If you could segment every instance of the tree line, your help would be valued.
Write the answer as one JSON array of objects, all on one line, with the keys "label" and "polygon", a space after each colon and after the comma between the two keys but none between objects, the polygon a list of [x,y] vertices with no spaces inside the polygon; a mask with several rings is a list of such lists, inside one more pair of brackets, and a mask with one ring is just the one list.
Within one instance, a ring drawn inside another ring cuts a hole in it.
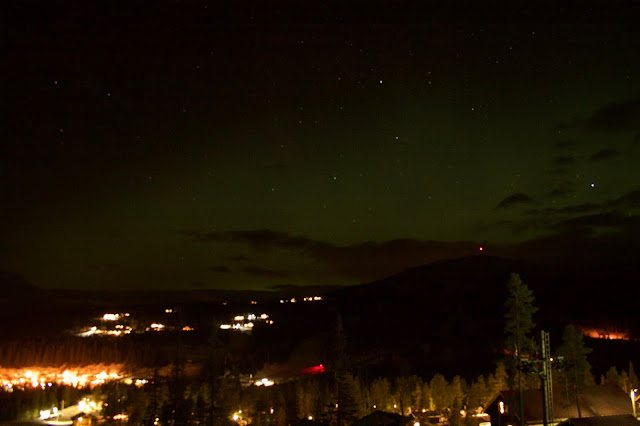
[{"label": "tree line", "polygon": [[131,367],[156,366],[171,362],[170,349],[157,344],[152,345],[144,344],[138,340],[113,337],[86,338],[71,336],[61,336],[54,338],[48,338],[40,337],[0,342],[0,366],[7,368],[17,368],[27,366],[49,366],[103,364],[124,364]]},{"label": "tree line", "polygon": [[[493,373],[470,380],[457,376],[448,379],[439,373],[427,379],[414,375],[391,378],[379,377],[371,380],[349,373],[340,378],[342,390],[337,391],[335,375],[330,373],[308,377],[268,387],[242,386],[236,376],[218,377],[213,383],[205,378],[189,381],[180,376],[156,377],[143,387],[121,383],[109,383],[93,389],[94,398],[105,401],[104,415],[107,419],[123,412],[129,416],[128,423],[135,425],[152,425],[157,417],[161,424],[232,424],[232,414],[242,411],[241,418],[256,425],[281,425],[298,424],[310,418],[320,422],[346,425],[376,410],[408,415],[425,411],[431,415],[446,418],[451,425],[463,425],[465,421],[460,411],[472,414],[479,407],[485,407],[498,392],[507,388],[510,378],[504,365],[500,362]],[[86,392],[69,386],[61,386],[53,384],[52,388],[15,390],[11,392],[0,392],[0,420],[32,419],[41,410],[59,407],[62,400],[73,402]],[[624,386],[638,386],[632,362],[627,370],[618,370],[614,367],[601,377],[602,383]],[[523,381],[525,389],[538,389],[534,374]],[[559,388],[564,388],[564,372],[558,372],[555,379]],[[596,380],[589,375],[586,386],[596,386]]]}]

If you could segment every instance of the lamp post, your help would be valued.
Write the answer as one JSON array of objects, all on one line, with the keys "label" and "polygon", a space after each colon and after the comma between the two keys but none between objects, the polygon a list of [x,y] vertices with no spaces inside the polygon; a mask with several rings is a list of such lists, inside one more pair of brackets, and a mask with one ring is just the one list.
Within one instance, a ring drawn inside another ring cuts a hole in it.
[{"label": "lamp post", "polygon": [[636,400],[640,398],[640,396],[636,397],[636,393],[638,392],[638,389],[632,389],[630,392],[630,396],[632,404],[634,418],[638,418],[637,417]]}]

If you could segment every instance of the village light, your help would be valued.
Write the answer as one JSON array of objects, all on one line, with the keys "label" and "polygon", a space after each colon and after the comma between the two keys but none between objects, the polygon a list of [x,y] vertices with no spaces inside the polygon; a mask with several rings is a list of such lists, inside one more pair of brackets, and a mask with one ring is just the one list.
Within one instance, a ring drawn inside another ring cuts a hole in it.
[{"label": "village light", "polygon": [[263,379],[256,381],[255,384],[257,386],[264,386],[266,387],[271,386],[275,383],[267,378],[263,378]]}]

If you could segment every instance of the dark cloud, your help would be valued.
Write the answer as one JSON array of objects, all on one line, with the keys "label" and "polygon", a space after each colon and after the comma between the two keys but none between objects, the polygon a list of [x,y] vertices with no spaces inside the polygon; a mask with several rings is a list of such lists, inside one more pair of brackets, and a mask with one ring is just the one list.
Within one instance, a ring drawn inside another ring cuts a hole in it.
[{"label": "dark cloud", "polygon": [[619,197],[611,202],[610,203],[613,207],[628,208],[640,208],[640,190],[633,190]]},{"label": "dark cloud", "polygon": [[590,160],[593,161],[602,161],[611,159],[616,157],[620,155],[619,151],[615,149],[608,148],[606,149],[602,149],[592,155],[591,154]]},{"label": "dark cloud", "polygon": [[[640,218],[633,215],[629,210],[640,209],[640,189],[628,192],[616,198],[609,199],[599,203],[590,202],[560,207],[533,208],[525,210],[526,216],[520,219],[508,220],[496,223],[495,226],[508,229],[515,234],[535,235],[530,245],[527,239],[522,243],[522,247],[531,247],[553,241],[561,245],[572,244],[572,250],[585,250],[572,243],[579,240],[583,242],[587,248],[591,241],[605,235],[609,237],[606,247],[613,252],[619,251],[611,241],[620,240],[621,246],[628,243],[629,239],[640,238]],[[526,256],[533,256],[537,254],[527,250]],[[549,252],[556,252],[557,247],[552,247]],[[563,194],[562,187],[558,193]],[[540,235],[547,235],[544,237],[536,237]]]},{"label": "dark cloud", "polygon": [[231,269],[225,266],[211,266],[207,268],[209,271],[219,273],[227,273],[231,272]]},{"label": "dark cloud", "polygon": [[623,131],[634,130],[640,128],[640,99],[632,99],[623,101],[611,103],[599,109],[590,117],[586,121],[587,127],[599,130],[610,131]]},{"label": "dark cloud", "polygon": [[545,215],[547,216],[559,214],[579,214],[591,212],[598,210],[602,208],[602,204],[586,203],[581,204],[557,208],[530,209],[525,212],[525,213],[533,215]]},{"label": "dark cloud", "polygon": [[278,278],[286,277],[289,274],[283,271],[264,268],[256,266],[247,266],[243,268],[244,272],[250,275],[263,277]]},{"label": "dark cloud", "polygon": [[568,189],[564,187],[557,187],[552,190],[549,194],[551,197],[558,198],[564,198],[571,194],[573,192]]},{"label": "dark cloud", "polygon": [[[530,215],[551,216],[560,214],[565,215],[572,215],[590,213],[598,211],[609,211],[621,208],[640,208],[640,190],[635,190],[624,194],[617,198],[607,200],[601,203],[585,203],[554,208],[529,209],[524,212]],[[559,193],[563,193],[561,189]]]},{"label": "dark cloud", "polygon": [[533,199],[527,195],[523,193],[515,193],[508,196],[501,200],[496,207],[496,209],[501,209],[514,207],[514,206],[530,204],[534,203]]},{"label": "dark cloud", "polygon": [[571,156],[556,156],[554,159],[554,164],[558,166],[569,166],[574,164],[575,162],[575,158]]},{"label": "dark cloud", "polygon": [[304,237],[294,236],[290,236],[289,234],[266,229],[254,230],[232,231],[203,233],[195,231],[188,231],[183,234],[201,241],[220,242],[231,242],[246,243],[256,249],[267,250],[277,247],[281,248],[307,250],[324,246],[330,246],[330,244],[312,240]]},{"label": "dark cloud", "polygon": [[562,232],[573,231],[578,231],[583,232],[587,230],[593,230],[593,228],[608,228],[621,230],[623,228],[640,225],[640,217],[625,215],[614,212],[609,213],[600,213],[589,215],[581,216],[558,222],[552,227]]},{"label": "dark cloud", "polygon": [[538,218],[528,218],[524,220],[505,220],[497,222],[495,225],[500,228],[505,228],[509,230],[515,234],[520,234],[528,232],[537,232],[548,228],[548,223]]},{"label": "dark cloud", "polygon": [[[478,243],[467,241],[444,242],[407,239],[399,239],[381,242],[370,241],[342,246],[298,236],[291,236],[285,233],[262,229],[264,230],[255,230],[203,233],[195,231],[184,232],[185,235],[198,241],[214,243],[226,243],[231,242],[249,244],[253,249],[270,251],[281,250],[293,251],[300,255],[305,256],[327,266],[331,271],[339,276],[364,280],[378,279],[408,268],[443,259],[460,257],[477,253]],[[244,271],[248,273],[272,277],[281,276],[282,272],[252,266]]]},{"label": "dark cloud", "polygon": [[577,146],[577,142],[573,140],[560,140],[562,141],[558,141],[553,145],[557,148],[560,149],[569,149],[573,148]]},{"label": "dark cloud", "polygon": [[387,276],[410,267],[421,265],[442,259],[453,258],[470,255],[477,253],[478,247],[477,242],[459,241],[448,242],[436,241],[428,241],[409,239],[397,239],[383,242],[375,242],[371,241],[340,247],[333,247],[322,246],[314,251],[314,256],[319,260],[329,265],[337,274],[364,279],[373,279]]}]

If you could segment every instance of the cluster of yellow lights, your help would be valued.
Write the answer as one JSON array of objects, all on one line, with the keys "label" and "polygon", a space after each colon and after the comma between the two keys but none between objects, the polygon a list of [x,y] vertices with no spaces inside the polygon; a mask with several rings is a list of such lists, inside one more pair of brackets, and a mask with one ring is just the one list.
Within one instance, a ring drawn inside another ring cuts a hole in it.
[{"label": "cluster of yellow lights", "polygon": [[267,378],[262,378],[262,379],[255,382],[255,385],[258,386],[264,386],[266,387],[271,386],[275,385],[273,384],[275,383]]},{"label": "cluster of yellow lights", "polygon": [[247,426],[249,423],[250,419],[246,417],[243,416],[243,410],[239,409],[239,410],[232,414],[231,419],[237,424],[243,426]]},{"label": "cluster of yellow lights", "polygon": [[269,315],[265,313],[262,314],[258,317],[256,314],[250,313],[246,315],[237,315],[233,317],[234,323],[228,324],[221,324],[218,328],[225,330],[234,329],[232,330],[247,331],[253,329],[256,324],[252,321],[256,321],[260,320],[263,321],[267,324],[271,325],[274,323],[273,320],[269,320]]},{"label": "cluster of yellow lights", "polygon": [[[94,335],[101,335],[120,336],[124,334],[131,334],[135,331],[131,326],[118,323],[111,327],[105,325],[103,326],[92,326],[77,334],[80,336],[87,337]],[[111,323],[123,320],[128,317],[130,317],[130,313],[105,313],[101,318],[102,322],[107,322]],[[147,331],[162,331],[167,329],[165,325],[160,323],[153,323],[144,330]],[[182,327],[182,331],[194,331],[194,328],[189,326]],[[171,308],[165,309],[165,313],[170,314],[174,312]]]},{"label": "cluster of yellow lights", "polygon": [[123,375],[121,365],[115,365],[106,367],[103,365],[96,365],[71,370],[71,369],[62,370],[51,368],[30,368],[16,369],[0,368],[0,385],[2,389],[11,391],[13,388],[38,387],[44,388],[51,387],[53,383],[73,386],[78,388],[91,387],[106,383],[107,381],[120,379]]},{"label": "cluster of yellow lights", "polygon": [[[159,323],[153,323],[145,330],[148,331],[157,331],[157,332],[167,330],[166,325]],[[186,332],[195,330],[194,328],[187,325],[182,327],[181,330]]]},{"label": "cluster of yellow lights", "polygon": [[106,313],[102,316],[103,321],[116,321],[123,317],[128,317],[131,315],[128,313]]},{"label": "cluster of yellow lights", "polygon": [[[106,328],[104,327],[92,326],[77,334],[82,337],[88,337],[94,335],[104,335],[119,336],[123,334],[131,334],[133,330],[132,327],[121,324],[116,324],[113,329]],[[104,322],[113,322],[118,321],[125,318],[130,317],[130,313],[105,313],[100,319]]]},{"label": "cluster of yellow lights", "polygon": [[59,411],[57,407],[52,407],[52,409],[50,410],[40,410],[39,415],[40,420],[46,420],[52,418],[54,418],[58,416],[58,411]]},{"label": "cluster of yellow lights", "polygon": [[[321,301],[324,299],[320,296],[308,296],[310,297],[305,297],[304,296],[303,301],[308,302]],[[298,301],[294,296],[294,298],[288,299],[282,299],[281,298],[280,303],[297,303]]]},{"label": "cluster of yellow lights", "polygon": [[115,330],[101,329],[94,326],[90,327],[90,329],[79,334],[80,336],[87,337],[93,335],[98,335],[102,334],[115,336],[119,336],[123,334],[131,334],[133,329],[130,327],[119,324],[115,326]]}]

